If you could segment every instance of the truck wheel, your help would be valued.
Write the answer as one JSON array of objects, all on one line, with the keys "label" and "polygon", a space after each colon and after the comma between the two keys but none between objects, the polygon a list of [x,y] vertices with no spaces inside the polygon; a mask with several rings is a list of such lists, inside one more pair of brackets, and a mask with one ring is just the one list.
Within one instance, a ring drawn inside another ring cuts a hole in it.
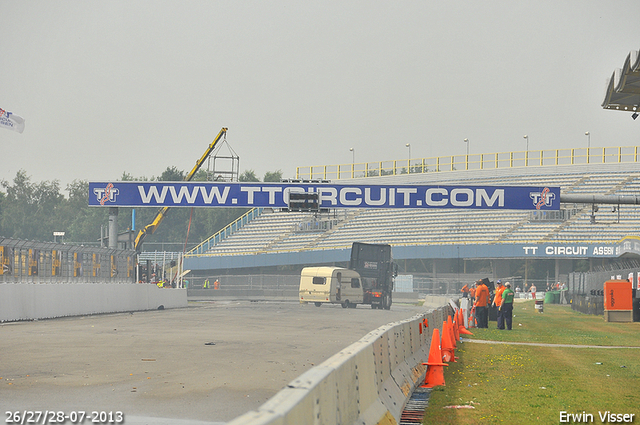
[{"label": "truck wheel", "polygon": [[386,296],[384,300],[384,309],[389,310],[390,310],[391,305],[392,303],[392,299],[390,295],[388,296]]},{"label": "truck wheel", "polygon": [[377,305],[375,304],[371,304],[371,308],[374,309],[378,308],[377,307]]},{"label": "truck wheel", "polygon": [[323,304],[320,302],[315,302],[315,306],[318,307],[319,307]]},{"label": "truck wheel", "polygon": [[347,308],[349,305],[349,301],[347,300],[345,301],[341,304],[342,306],[342,308]]}]

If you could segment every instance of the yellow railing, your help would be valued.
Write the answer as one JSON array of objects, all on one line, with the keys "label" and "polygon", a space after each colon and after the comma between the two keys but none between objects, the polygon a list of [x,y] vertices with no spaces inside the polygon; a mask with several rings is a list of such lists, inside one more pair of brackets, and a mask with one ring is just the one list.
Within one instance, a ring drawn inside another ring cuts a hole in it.
[{"label": "yellow railing", "polygon": [[314,179],[337,180],[344,179],[433,172],[469,170],[480,170],[525,167],[588,164],[625,163],[638,162],[639,147],[608,147],[544,150],[445,156],[415,159],[331,165],[296,167],[296,179]]}]

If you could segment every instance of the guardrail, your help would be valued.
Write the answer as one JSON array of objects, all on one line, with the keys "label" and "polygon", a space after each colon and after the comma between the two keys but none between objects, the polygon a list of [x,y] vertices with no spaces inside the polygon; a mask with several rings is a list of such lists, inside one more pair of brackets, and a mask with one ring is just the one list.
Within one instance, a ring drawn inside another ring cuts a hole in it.
[{"label": "guardrail", "polygon": [[27,283],[80,282],[133,282],[135,278],[135,250],[122,250],[64,243],[31,241],[8,238],[0,238],[0,282]]},{"label": "guardrail", "polygon": [[444,156],[413,159],[343,164],[296,167],[296,179],[315,179],[336,180],[369,177],[463,170],[477,170],[528,167],[586,164],[625,163],[638,162],[639,146],[629,147],[603,147],[545,150],[521,151],[459,155]]}]

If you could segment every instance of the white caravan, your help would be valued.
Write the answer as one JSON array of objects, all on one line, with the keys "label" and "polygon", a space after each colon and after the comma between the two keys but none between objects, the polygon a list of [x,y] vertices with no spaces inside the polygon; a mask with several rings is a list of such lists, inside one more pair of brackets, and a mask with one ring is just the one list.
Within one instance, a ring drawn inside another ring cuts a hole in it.
[{"label": "white caravan", "polygon": [[344,268],[332,267],[309,267],[302,270],[301,275],[299,293],[300,303],[306,303],[313,302],[319,308],[323,303],[336,303],[341,304],[343,308],[355,308],[357,304],[363,303],[363,291],[359,274],[352,270]]}]

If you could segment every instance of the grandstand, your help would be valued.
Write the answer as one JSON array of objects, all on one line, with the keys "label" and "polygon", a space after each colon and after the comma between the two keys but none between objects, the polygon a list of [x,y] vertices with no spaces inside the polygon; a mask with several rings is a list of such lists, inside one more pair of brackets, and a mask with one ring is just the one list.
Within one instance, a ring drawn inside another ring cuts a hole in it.
[{"label": "grandstand", "polygon": [[[241,270],[246,273],[268,266],[306,266],[316,264],[333,264],[348,261],[350,245],[355,241],[392,244],[396,260],[444,261],[454,259],[544,259],[556,262],[556,273],[570,273],[574,259],[615,261],[623,251],[628,257],[629,251],[620,248],[623,239],[637,235],[640,229],[640,205],[623,205],[561,204],[561,211],[551,211],[423,209],[376,209],[338,210],[320,214],[282,211],[268,209],[252,211],[254,217],[223,237],[215,235],[188,254],[184,265],[196,273],[230,273]],[[609,195],[640,195],[640,165],[635,154],[628,157],[628,162],[611,162],[589,163],[558,165],[540,165],[542,161],[526,166],[484,169],[470,169],[466,167],[461,171],[424,172],[343,179],[339,183],[352,184],[366,182],[372,184],[390,184],[520,186],[560,186],[562,194]],[[628,148],[632,152],[637,152],[637,148]]]}]

